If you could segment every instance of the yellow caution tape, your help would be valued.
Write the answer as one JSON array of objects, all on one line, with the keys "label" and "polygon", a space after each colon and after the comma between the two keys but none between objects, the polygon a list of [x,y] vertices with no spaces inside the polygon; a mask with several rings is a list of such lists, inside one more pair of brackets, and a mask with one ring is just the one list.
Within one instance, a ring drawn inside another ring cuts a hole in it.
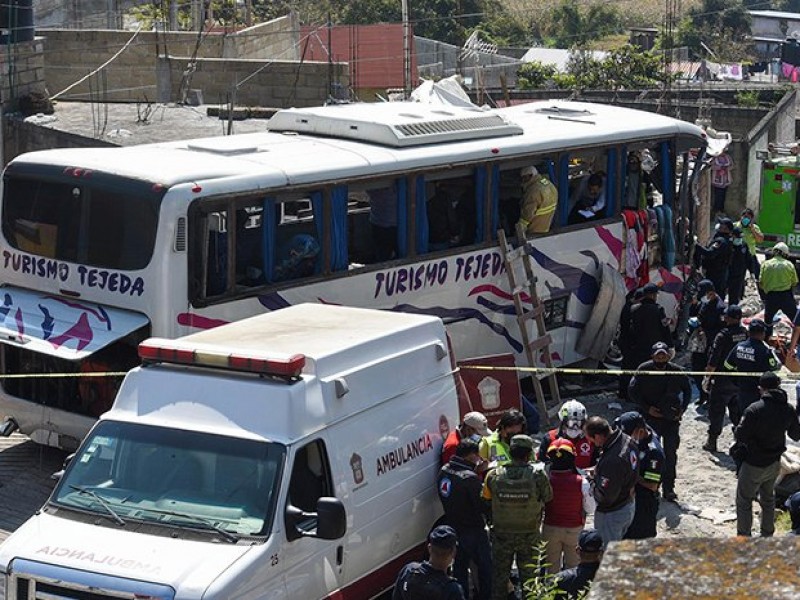
[{"label": "yellow caution tape", "polygon": [[[618,370],[573,368],[563,367],[512,367],[481,365],[460,365],[459,368],[463,370],[512,371],[548,375],[552,374],[575,375],[603,375],[618,376],[625,375],[672,376],[676,375],[720,377],[760,377],[763,372],[695,371],[661,371]],[[800,373],[791,373],[781,376],[785,379],[800,380]]]}]

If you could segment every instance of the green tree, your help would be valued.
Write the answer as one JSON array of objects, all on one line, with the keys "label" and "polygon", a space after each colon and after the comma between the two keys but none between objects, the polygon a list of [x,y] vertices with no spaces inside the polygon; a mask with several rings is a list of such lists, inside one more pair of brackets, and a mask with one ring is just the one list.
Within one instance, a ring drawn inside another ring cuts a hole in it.
[{"label": "green tree", "polygon": [[539,89],[545,87],[548,82],[553,82],[557,72],[555,65],[549,64],[545,64],[539,61],[533,61],[524,64],[517,70],[517,87],[521,89]]},{"label": "green tree", "polygon": [[587,6],[578,0],[562,0],[561,4],[553,11],[549,35],[553,43],[560,48],[569,48],[576,45],[582,46],[591,41],[622,31],[622,21],[618,12],[612,5],[604,3],[594,3]]},{"label": "green tree", "polygon": [[[702,4],[691,8],[686,18],[681,21],[678,30],[678,44],[687,46],[698,56],[722,62],[743,60],[749,58],[749,39],[751,32],[751,18],[741,0],[703,0]],[[713,56],[704,48],[703,43],[712,52]]]}]

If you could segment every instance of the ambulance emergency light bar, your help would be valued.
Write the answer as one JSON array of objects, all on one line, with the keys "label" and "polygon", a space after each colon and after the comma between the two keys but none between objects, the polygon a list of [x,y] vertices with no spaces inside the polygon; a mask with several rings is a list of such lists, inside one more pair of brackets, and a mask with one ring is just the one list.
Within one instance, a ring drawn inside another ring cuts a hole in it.
[{"label": "ambulance emergency light bar", "polygon": [[225,369],[292,379],[299,378],[306,362],[306,356],[302,354],[296,354],[286,358],[267,358],[231,353],[222,352],[215,350],[191,348],[181,345],[179,341],[160,338],[151,338],[139,344],[138,353],[141,360],[145,363],[157,362]]}]

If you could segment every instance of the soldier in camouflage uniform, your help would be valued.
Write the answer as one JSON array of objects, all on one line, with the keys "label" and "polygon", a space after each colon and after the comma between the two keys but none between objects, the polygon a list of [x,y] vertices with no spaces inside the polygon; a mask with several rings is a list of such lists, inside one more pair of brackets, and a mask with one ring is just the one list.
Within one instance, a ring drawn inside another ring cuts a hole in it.
[{"label": "soldier in camouflage uniform", "polygon": [[491,503],[492,526],[493,582],[493,600],[506,600],[508,593],[507,586],[511,567],[515,556],[522,583],[536,576],[534,565],[537,545],[541,540],[541,525],[544,506],[553,496],[551,485],[542,465],[534,465],[529,462],[533,452],[533,441],[528,435],[514,435],[510,443],[510,464],[499,466],[488,473],[483,487],[483,498]]}]

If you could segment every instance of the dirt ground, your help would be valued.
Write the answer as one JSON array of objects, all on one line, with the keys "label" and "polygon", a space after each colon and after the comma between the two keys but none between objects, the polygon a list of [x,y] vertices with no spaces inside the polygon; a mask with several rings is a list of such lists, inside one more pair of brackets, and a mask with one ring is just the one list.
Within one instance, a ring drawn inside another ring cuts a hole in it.
[{"label": "dirt ground", "polygon": [[[661,501],[658,519],[659,537],[675,537],[734,536],[736,531],[735,496],[736,485],[735,464],[726,452],[733,442],[732,428],[726,416],[724,430],[718,441],[719,452],[712,454],[702,449],[707,433],[708,419],[704,409],[698,409],[694,401],[685,414],[681,424],[681,440],[678,454],[676,492],[678,496],[677,503]],[[587,406],[588,415],[601,415],[611,420],[623,412],[638,409],[633,403],[620,402],[615,391],[575,397]],[[747,297],[742,303],[745,318],[752,316],[763,309],[753,284],[748,282]],[[793,404],[796,402],[795,379],[789,379],[790,373],[784,369],[782,373],[783,387]],[[754,532],[760,517],[760,508],[754,502]],[[688,365],[688,355],[679,353],[675,360],[680,364]]]}]

